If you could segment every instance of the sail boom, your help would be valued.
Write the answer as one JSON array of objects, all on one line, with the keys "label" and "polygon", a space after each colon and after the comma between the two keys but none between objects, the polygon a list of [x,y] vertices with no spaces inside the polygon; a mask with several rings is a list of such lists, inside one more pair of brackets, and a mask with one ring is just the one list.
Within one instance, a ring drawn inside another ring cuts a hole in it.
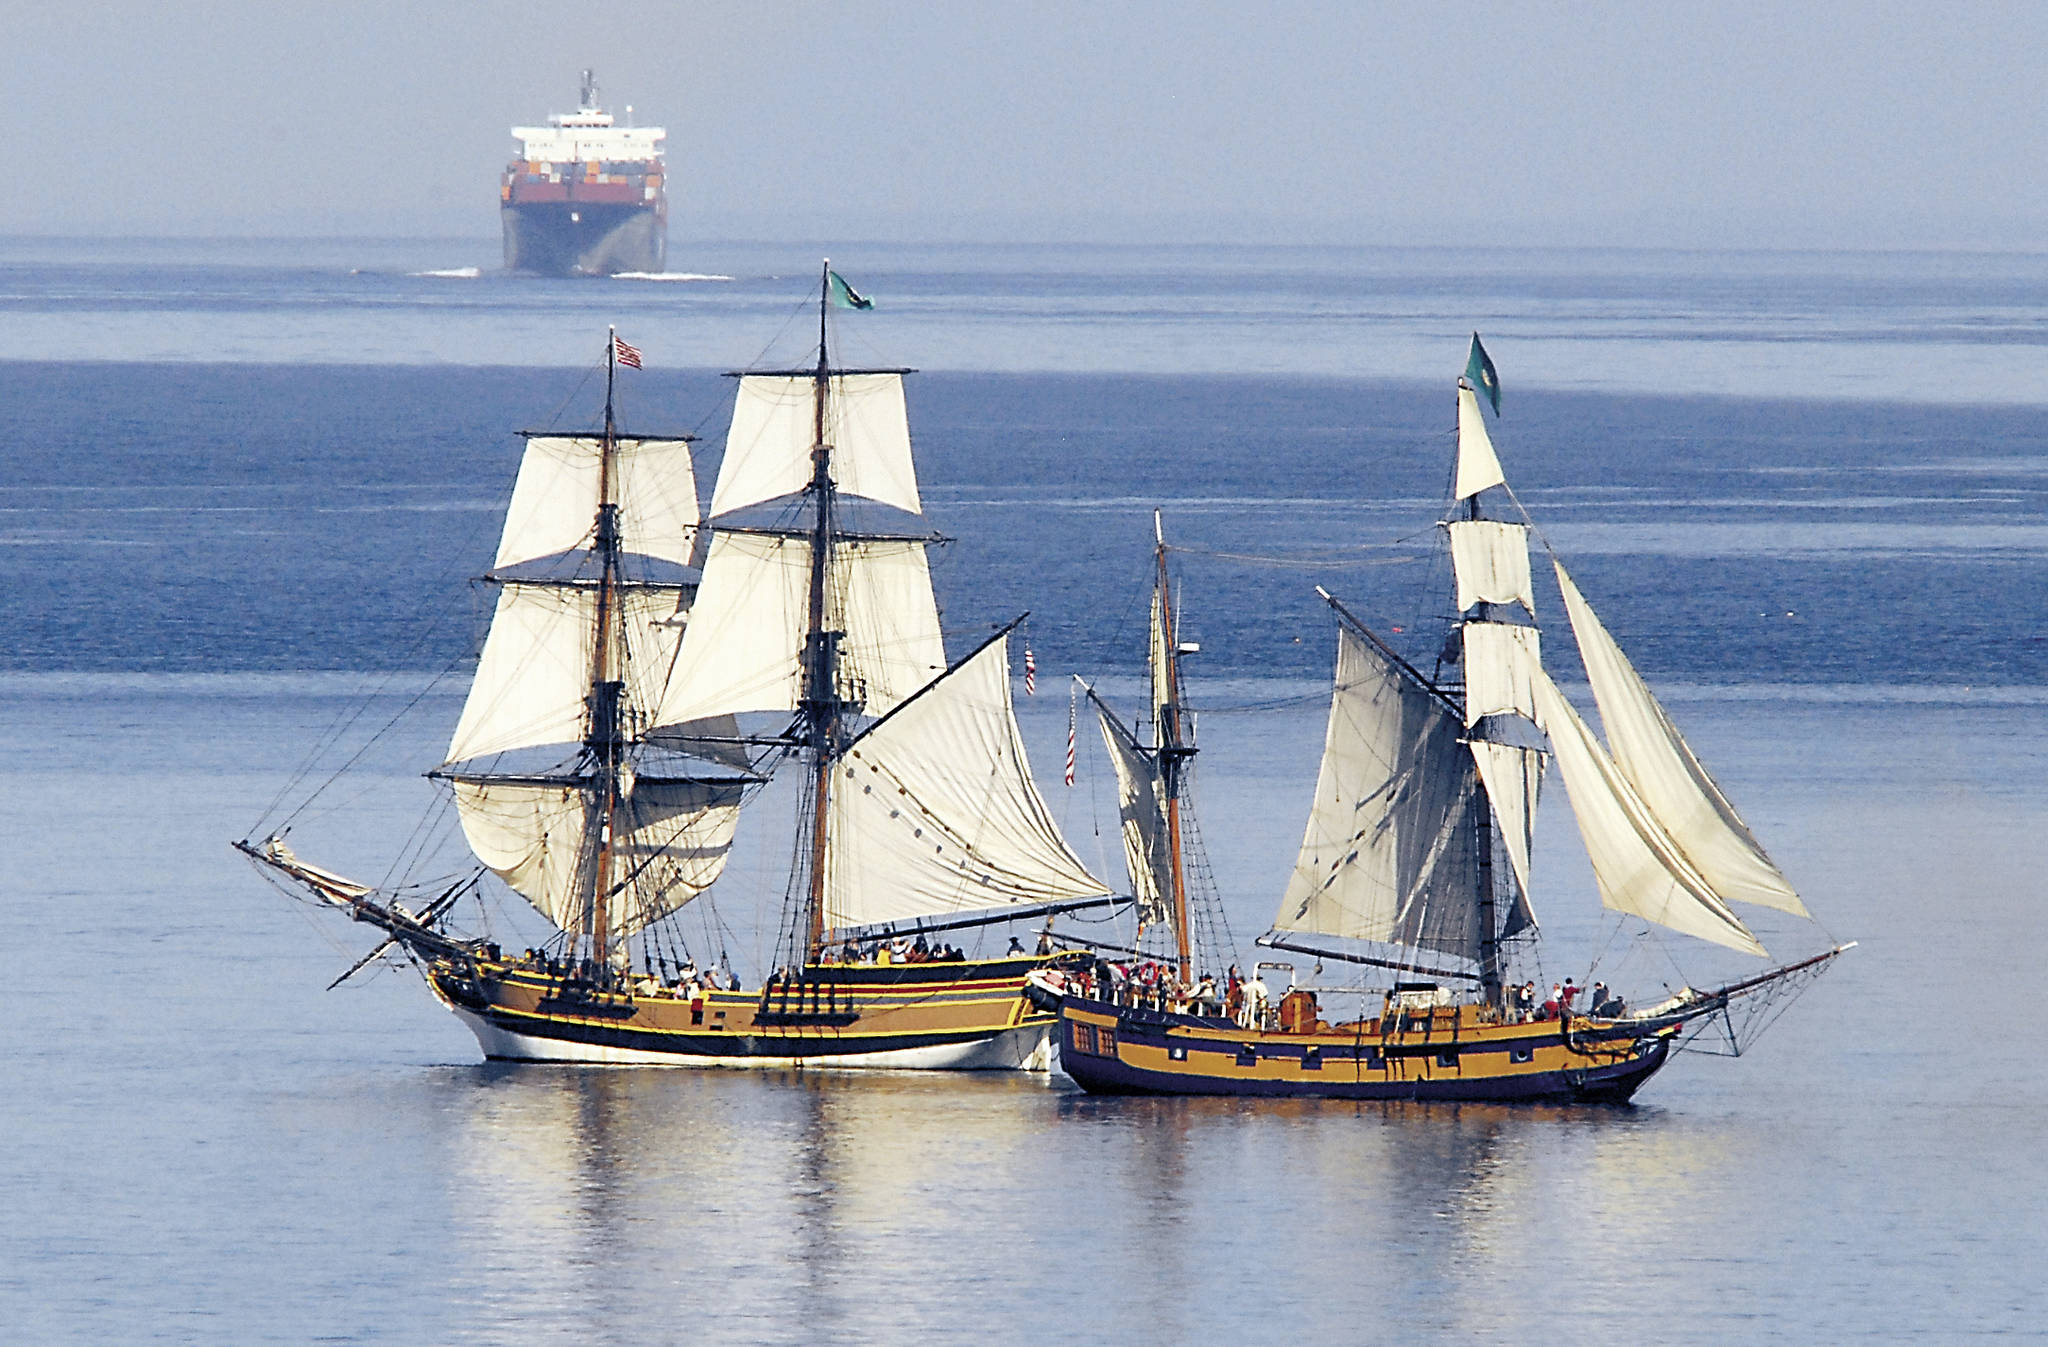
[{"label": "sail boom", "polygon": [[[800,368],[723,371],[722,377],[741,379],[753,377],[769,377],[815,379],[821,373],[820,367],[814,365]],[[919,373],[914,367],[854,367],[824,366],[822,373],[828,377],[874,375],[905,375]]]},{"label": "sail boom", "polygon": [[[504,575],[491,571],[478,576],[479,582],[504,587],[516,586],[552,590],[596,590],[604,587],[606,582],[601,577],[533,578]],[[700,583],[695,580],[668,581],[615,578],[609,585],[614,592],[660,592],[673,593],[697,589]]]},{"label": "sail boom", "polygon": [[[604,785],[604,778],[595,775],[560,773],[513,773],[473,772],[441,768],[424,773],[428,779],[480,786],[537,786],[596,789]],[[756,774],[741,774],[689,776],[636,774],[633,779],[635,790],[643,787],[722,786],[743,787],[765,783],[770,778]]]},{"label": "sail boom", "polygon": [[1254,943],[1261,947],[1308,954],[1341,962],[1385,968],[1395,971],[1476,982],[1481,981],[1480,974],[1458,970],[1442,969],[1416,963],[1356,954],[1298,942],[1279,939],[1270,934],[1258,938]]},{"label": "sail boom", "polygon": [[[902,532],[865,532],[835,528],[832,535],[836,543],[872,543],[881,542],[943,545],[956,541],[951,537],[935,532],[914,533]],[[777,526],[771,525],[725,525],[714,522],[706,526],[716,535],[745,535],[789,539],[809,540],[814,530],[808,525]]]},{"label": "sail boom", "polygon": [[[614,445],[644,446],[685,445],[699,442],[699,437],[684,433],[657,435],[615,433],[611,435]],[[544,430],[529,429],[514,432],[524,439],[555,439],[600,440],[607,434],[601,427],[578,431]]]},{"label": "sail boom", "polygon": [[885,938],[895,933],[908,934],[966,929],[1096,908],[1129,905],[1133,900],[1129,895],[1111,895],[1074,900],[1014,907],[941,921],[919,918],[836,928],[834,933],[843,938],[866,939]]}]

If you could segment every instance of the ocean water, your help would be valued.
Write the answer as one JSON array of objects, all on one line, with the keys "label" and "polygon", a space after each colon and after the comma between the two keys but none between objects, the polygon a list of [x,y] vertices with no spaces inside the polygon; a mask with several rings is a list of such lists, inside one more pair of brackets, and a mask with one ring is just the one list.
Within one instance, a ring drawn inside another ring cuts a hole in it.
[{"label": "ocean water", "polygon": [[[1446,603],[1434,541],[1465,339],[1483,329],[1508,389],[1496,439],[1519,496],[1833,937],[1862,942],[1739,1059],[1686,1055],[1622,1110],[1091,1100],[1063,1080],[567,1070],[492,1066],[406,970],[379,966],[324,994],[370,939],[279,897],[225,844],[286,815],[302,850],[377,880],[414,844],[488,607],[468,579],[489,563],[523,428],[584,424],[608,321],[649,353],[621,387],[628,426],[700,433],[707,491],[730,391],[719,370],[801,354],[810,254],[731,244],[684,259],[690,279],[565,284],[497,276],[477,243],[100,244],[7,240],[0,251],[0,733],[14,955],[0,984],[0,1321],[18,1341],[958,1341],[1421,1340],[1887,1341],[2031,1335],[2041,1319],[2048,1086],[2024,1029],[2043,1000],[2046,660],[2029,599],[2048,547],[2048,450],[2040,428],[2048,269],[2039,258],[841,249],[834,260],[884,304],[838,323],[851,358],[921,366],[910,400],[929,515],[951,537],[934,570],[952,647],[1027,609],[1040,691],[1020,706],[1042,785],[1077,851],[1118,874],[1107,769],[1085,731],[1078,786],[1058,785],[1070,672],[1127,695],[1140,668],[1152,508],[1176,542],[1203,745],[1198,803],[1221,897],[1241,941],[1265,928],[1292,860],[1319,753],[1331,637],[1319,583],[1427,659]],[[1552,802],[1537,847],[1545,973],[1677,975],[1599,914],[1569,820]],[[774,901],[772,826],[743,833],[723,905],[744,971],[762,955],[741,914]],[[1786,923],[1763,931],[1775,950],[1817,938]],[[1687,976],[1738,968],[1686,952]]]}]

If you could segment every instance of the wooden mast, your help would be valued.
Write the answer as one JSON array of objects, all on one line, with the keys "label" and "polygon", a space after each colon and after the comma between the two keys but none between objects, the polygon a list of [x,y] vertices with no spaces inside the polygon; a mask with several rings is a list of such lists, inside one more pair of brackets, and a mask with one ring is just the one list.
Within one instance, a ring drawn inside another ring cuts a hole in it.
[{"label": "wooden mast", "polygon": [[813,962],[819,957],[826,927],[826,871],[828,799],[831,761],[836,747],[839,713],[837,694],[837,644],[841,633],[827,630],[827,585],[832,556],[834,484],[830,469],[831,446],[826,442],[826,410],[830,387],[826,324],[830,292],[830,271],[828,258],[821,269],[818,358],[813,387],[813,475],[806,489],[813,498],[814,517],[811,541],[808,621],[802,702],[807,744],[813,761],[811,838],[806,957]]},{"label": "wooden mast", "polygon": [[[1482,999],[1497,1007],[1504,1001],[1499,954],[1499,939],[1493,859],[1494,820],[1484,780],[1476,780],[1473,801],[1478,852],[1477,871],[1480,947],[1480,978]],[[1469,519],[1481,518],[1476,492],[1468,501]],[[1469,698],[1469,666],[1467,672]]]},{"label": "wooden mast", "polygon": [[613,498],[616,486],[614,393],[617,353],[616,328],[608,330],[606,400],[600,458],[595,540],[601,570],[596,602],[593,662],[586,747],[598,766],[599,827],[593,881],[584,922],[592,960],[601,971],[611,963],[609,904],[623,747],[619,722],[621,692],[615,622],[619,568],[618,506]]},{"label": "wooden mast", "polygon": [[[1477,871],[1479,931],[1479,957],[1481,996],[1486,1003],[1497,1006],[1504,1002],[1493,858],[1494,817],[1484,780],[1475,780],[1472,805],[1478,850]],[[1478,491],[1467,499],[1467,519],[1474,521],[1482,519]],[[1470,665],[1466,667],[1467,701],[1470,696]],[[1461,612],[1461,629],[1466,622]]]},{"label": "wooden mast", "polygon": [[1155,510],[1156,590],[1160,616],[1159,656],[1163,661],[1165,703],[1154,707],[1162,782],[1165,790],[1170,866],[1171,897],[1178,956],[1178,979],[1183,986],[1190,983],[1190,941],[1180,825],[1180,796],[1185,761],[1195,753],[1183,735],[1177,640],[1160,511]]}]

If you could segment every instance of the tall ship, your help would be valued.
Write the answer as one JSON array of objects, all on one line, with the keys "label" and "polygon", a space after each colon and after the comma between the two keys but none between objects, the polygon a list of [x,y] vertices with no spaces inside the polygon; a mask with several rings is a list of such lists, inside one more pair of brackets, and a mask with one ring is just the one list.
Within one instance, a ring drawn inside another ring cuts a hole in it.
[{"label": "tall ship", "polygon": [[[1337,661],[1324,755],[1298,860],[1262,947],[1376,971],[1385,988],[1352,1019],[1325,1020],[1320,988],[1290,985],[1271,996],[1259,971],[1222,989],[1190,984],[1184,952],[1175,979],[1136,982],[1118,965],[1045,969],[1033,978],[1040,1003],[1061,1013],[1061,1066],[1084,1088],[1097,1093],[1214,1094],[1432,1100],[1625,1102],[1683,1045],[1711,1026],[1738,1052],[1793,993],[1850,947],[1842,944],[1702,991],[1686,985],[1641,1007],[1598,982],[1583,998],[1569,982],[1546,997],[1518,973],[1541,966],[1530,864],[1538,797],[1549,759],[1558,764],[1605,909],[1760,959],[1768,955],[1736,907],[1751,904],[1810,924],[1807,908],[1721,791],[1559,561],[1554,575],[1607,736],[1604,744],[1559,689],[1542,663],[1528,545],[1532,526],[1508,486],[1477,399],[1498,386],[1476,336],[1467,376],[1457,381],[1458,450],[1444,530],[1453,570],[1455,620],[1436,669],[1427,673],[1325,592],[1337,620]],[[1149,768],[1117,763],[1135,891],[1162,890],[1168,908],[1185,913],[1177,822],[1155,802],[1172,798],[1181,722],[1177,642],[1160,627],[1168,596],[1163,562],[1156,582],[1151,660],[1163,747]]]},{"label": "tall ship", "polygon": [[[416,967],[491,1058],[625,1064],[1050,1070],[1053,1014],[1028,998],[1026,977],[1061,957],[1000,946],[1002,925],[1121,902],[1074,856],[1034,784],[1013,710],[1008,643],[1017,621],[988,628],[964,657],[948,663],[925,552],[938,539],[923,519],[900,369],[840,369],[828,359],[827,301],[867,304],[826,268],[815,365],[743,374],[708,519],[701,518],[687,437],[627,434],[616,425],[609,372],[603,424],[583,434],[530,434],[489,581],[499,589],[494,618],[444,761],[429,773],[450,792],[473,861],[452,879],[371,886],[301,859],[277,829],[236,845],[292,892],[372,926]],[[743,987],[718,947],[693,942],[679,917],[714,894],[744,814],[790,859],[772,911],[756,914],[775,951],[759,982]],[[513,952],[491,937],[491,905],[516,894],[551,931],[543,944]],[[780,775],[794,818],[770,808],[763,789]],[[474,912],[477,929],[456,930],[456,914]],[[973,957],[956,940],[999,947]]]},{"label": "tall ship", "polygon": [[500,179],[504,268],[555,276],[590,276],[663,271],[666,263],[668,204],[662,155],[663,127],[620,126],[602,107],[593,71],[583,70],[577,111],[550,115],[546,127],[516,126],[510,130],[522,147]]}]

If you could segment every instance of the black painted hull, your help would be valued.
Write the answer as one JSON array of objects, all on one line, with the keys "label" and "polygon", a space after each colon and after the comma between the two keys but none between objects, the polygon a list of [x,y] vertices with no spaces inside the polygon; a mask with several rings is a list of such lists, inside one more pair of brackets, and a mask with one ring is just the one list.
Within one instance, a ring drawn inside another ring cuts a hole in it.
[{"label": "black painted hull", "polygon": [[501,209],[505,269],[555,276],[598,276],[634,272],[657,273],[666,269],[666,214],[654,206],[553,202],[506,205]]}]

